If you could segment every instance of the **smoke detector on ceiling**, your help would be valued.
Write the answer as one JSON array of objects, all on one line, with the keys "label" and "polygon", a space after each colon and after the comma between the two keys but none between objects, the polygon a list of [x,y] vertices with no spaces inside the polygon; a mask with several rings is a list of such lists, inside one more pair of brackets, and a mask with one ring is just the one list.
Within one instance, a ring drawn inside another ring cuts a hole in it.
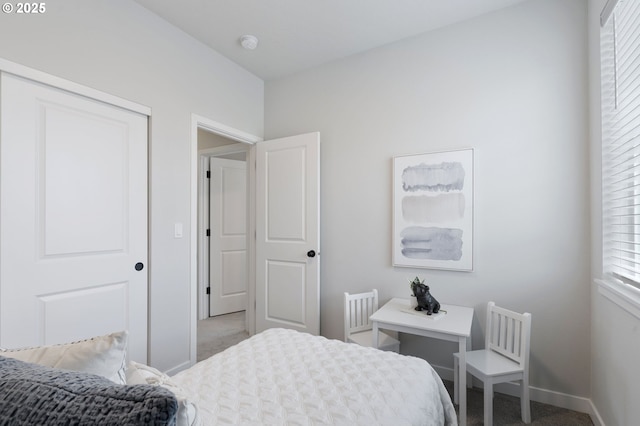
[{"label": "smoke detector on ceiling", "polygon": [[240,43],[242,47],[248,50],[253,50],[257,47],[258,43],[258,38],[252,35],[244,35],[240,37]]}]

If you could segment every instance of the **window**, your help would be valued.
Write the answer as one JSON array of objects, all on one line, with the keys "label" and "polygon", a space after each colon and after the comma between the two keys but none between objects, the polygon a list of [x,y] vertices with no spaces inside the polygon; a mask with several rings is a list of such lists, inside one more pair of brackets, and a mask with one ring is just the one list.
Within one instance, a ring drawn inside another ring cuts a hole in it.
[{"label": "window", "polygon": [[640,295],[640,0],[609,0],[601,16],[601,45],[602,142],[603,270],[605,280],[617,281],[629,290],[638,291],[634,298]]}]

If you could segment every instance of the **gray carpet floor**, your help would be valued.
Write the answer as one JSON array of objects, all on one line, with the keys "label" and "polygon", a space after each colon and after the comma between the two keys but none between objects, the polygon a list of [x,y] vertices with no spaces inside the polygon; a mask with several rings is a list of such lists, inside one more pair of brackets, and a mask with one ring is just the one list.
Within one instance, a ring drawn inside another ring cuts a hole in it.
[{"label": "gray carpet floor", "polygon": [[[531,414],[532,420],[531,425],[550,426],[594,426],[589,414],[582,413],[537,402],[531,400]],[[522,425],[520,406],[520,398],[508,395],[494,392],[493,417],[495,425],[505,426],[514,425]],[[467,426],[483,425],[484,408],[483,389],[475,387],[467,391]],[[453,401],[453,381],[443,380],[444,383]],[[458,412],[458,405],[455,410]]]},{"label": "gray carpet floor", "polygon": [[[198,322],[198,336],[197,357],[198,361],[205,359],[249,337],[245,329],[245,311],[202,320]],[[532,425],[547,426],[592,426],[593,422],[587,414],[582,413],[532,401],[531,403]],[[519,398],[495,392],[494,397],[494,425],[504,426],[521,425],[520,403]],[[468,389],[468,403],[467,414],[469,426],[483,425],[483,393],[481,388]],[[453,382],[445,380],[444,383],[453,399]]]},{"label": "gray carpet floor", "polygon": [[249,337],[248,332],[245,331],[245,311],[212,317],[198,321],[197,332],[197,362],[205,359]]}]

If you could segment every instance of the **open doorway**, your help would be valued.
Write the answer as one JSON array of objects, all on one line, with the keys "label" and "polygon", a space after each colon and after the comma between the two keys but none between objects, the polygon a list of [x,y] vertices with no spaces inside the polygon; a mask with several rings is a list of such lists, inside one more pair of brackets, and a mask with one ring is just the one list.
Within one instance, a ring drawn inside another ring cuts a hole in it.
[{"label": "open doorway", "polygon": [[247,161],[250,146],[198,127],[197,143],[198,155],[198,193],[198,236],[201,241],[198,259],[198,313],[197,336],[197,361],[207,358],[248,337],[246,312],[248,304],[249,272],[247,250],[247,226],[248,208]]},{"label": "open doorway", "polygon": [[[191,154],[191,224],[199,224],[190,227],[191,259],[190,293],[191,307],[190,357],[191,365],[197,361],[197,325],[200,314],[207,310],[203,302],[206,288],[197,279],[206,276],[199,268],[207,262],[199,260],[208,243],[202,231],[207,229],[198,221],[205,216],[199,213],[201,194],[199,190],[200,179],[199,168],[201,164],[198,152],[198,132],[203,131],[230,139],[215,149],[227,149],[224,144],[232,146],[231,141],[240,142],[246,146],[248,194],[246,215],[248,274],[247,302],[245,328],[250,335],[274,326],[291,328],[319,335],[319,301],[320,293],[319,260],[320,189],[319,162],[320,134],[315,132],[265,141],[260,138],[192,113]],[[282,243],[293,242],[293,250],[282,250],[281,245],[267,244],[275,239]]]},{"label": "open doorway", "polygon": [[[246,154],[247,164],[255,164],[255,144],[263,139],[256,136],[201,116],[192,113],[191,128],[191,223],[196,225],[190,227],[191,264],[190,287],[190,298],[191,302],[190,317],[191,322],[190,333],[190,365],[195,364],[198,358],[197,348],[198,344],[198,323],[200,319],[208,318],[208,299],[206,293],[205,277],[209,274],[203,268],[208,265],[208,240],[204,223],[205,215],[199,209],[207,204],[202,201],[203,195],[201,191],[207,175],[203,172],[202,161],[198,147],[200,140],[203,151],[207,149],[225,150],[225,146],[231,147],[236,143],[244,145],[247,150]],[[255,238],[247,238],[248,254],[248,297],[247,306],[252,308],[245,311],[245,321],[244,326],[250,335],[255,333]],[[247,167],[248,192],[247,205],[247,235],[255,236],[255,167]],[[209,140],[210,137],[217,140]]]}]

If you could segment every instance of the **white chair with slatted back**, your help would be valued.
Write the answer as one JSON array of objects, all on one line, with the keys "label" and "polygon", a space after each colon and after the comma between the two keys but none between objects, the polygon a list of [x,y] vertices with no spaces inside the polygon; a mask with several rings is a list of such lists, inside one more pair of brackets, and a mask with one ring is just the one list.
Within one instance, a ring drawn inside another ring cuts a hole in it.
[{"label": "white chair with slatted back", "polygon": [[[344,293],[344,338],[345,342],[356,343],[362,346],[371,347],[373,343],[372,324],[369,318],[378,308],[378,292],[374,288],[371,292],[355,294]],[[399,348],[400,342],[396,339],[383,332],[379,332],[379,349],[384,350],[399,352]]]},{"label": "white chair with slatted back", "polygon": [[[529,388],[529,364],[531,317],[530,313],[521,314],[495,306],[495,302],[489,302],[487,310],[487,323],[485,343],[485,349],[466,352],[467,372],[481,380],[484,384],[484,425],[493,425],[493,384],[520,380],[521,416],[524,423],[531,423]],[[459,359],[458,354],[454,354],[454,402],[458,402]]]}]

